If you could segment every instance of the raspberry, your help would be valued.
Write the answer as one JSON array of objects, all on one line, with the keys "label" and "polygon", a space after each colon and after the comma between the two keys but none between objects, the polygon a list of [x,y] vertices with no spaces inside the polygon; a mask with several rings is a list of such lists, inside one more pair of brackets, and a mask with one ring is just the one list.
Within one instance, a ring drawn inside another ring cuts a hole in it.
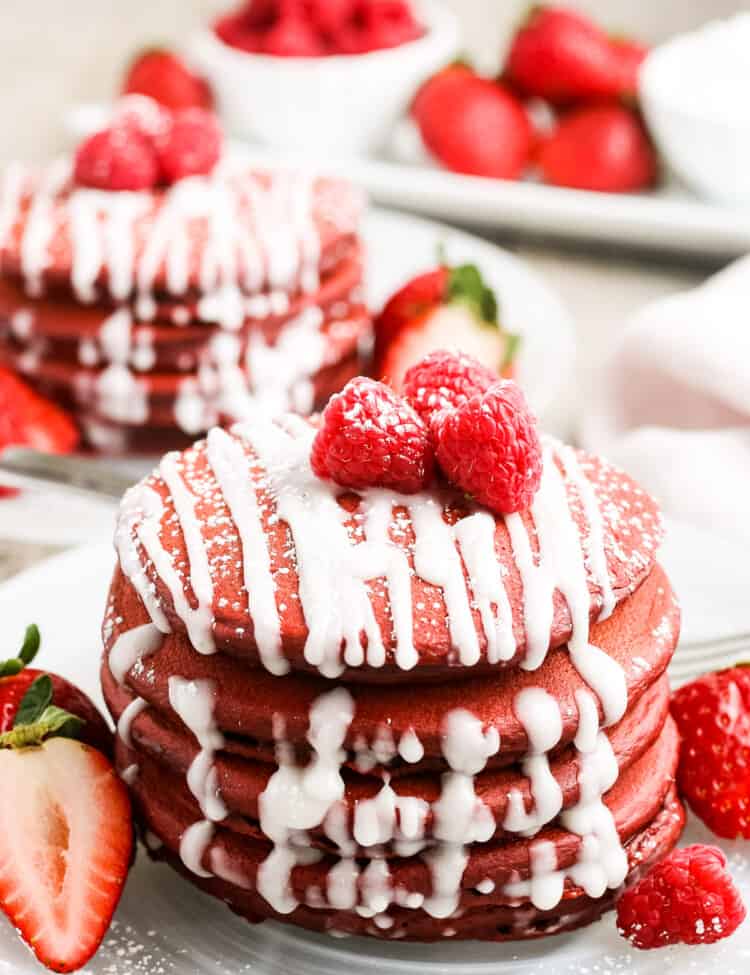
[{"label": "raspberry", "polygon": [[368,378],[359,377],[350,381],[339,394],[332,397],[323,413],[321,427],[314,440],[311,455],[312,468],[318,477],[330,479],[343,486],[358,489],[377,486],[390,488],[404,494],[416,493],[428,484],[433,474],[433,453],[426,427],[412,407],[383,384]]},{"label": "raspberry", "polygon": [[113,127],[123,127],[135,129],[139,134],[149,140],[155,140],[164,136],[171,124],[171,113],[151,97],[145,95],[131,94],[119,99],[113,111],[112,122]]},{"label": "raspberry", "polygon": [[498,375],[473,357],[461,352],[454,353],[443,350],[438,350],[429,354],[406,371],[403,381],[403,393],[428,426],[435,413],[446,408],[454,409],[464,403],[474,394],[483,393],[498,381]]},{"label": "raspberry", "polygon": [[435,414],[431,426],[438,463],[450,482],[472,495],[482,504],[495,511],[505,514],[516,512],[529,507],[539,486],[542,470],[542,453],[534,419],[519,386],[513,381],[500,380],[483,393],[476,393],[454,410],[447,409]]},{"label": "raspberry", "polygon": [[173,183],[186,177],[210,174],[221,156],[223,140],[222,130],[215,115],[201,109],[189,109],[176,115],[171,126],[157,145],[162,178],[168,183]]},{"label": "raspberry", "polygon": [[295,12],[282,16],[275,25],[268,30],[264,36],[262,49],[264,53],[276,56],[303,57],[310,57],[319,56],[326,53],[325,45],[311,23],[300,14]]},{"label": "raspberry", "polygon": [[159,168],[154,148],[144,136],[130,126],[115,126],[96,133],[84,141],[77,149],[74,165],[74,179],[80,185],[105,190],[126,190],[135,191],[149,189],[158,182]]},{"label": "raspberry", "polygon": [[743,837],[750,840],[750,689],[750,667],[736,667],[717,673],[708,674],[681,688],[672,697],[671,710],[683,738],[677,777],[678,786],[691,808],[715,834],[728,838]]},{"label": "raspberry", "polygon": [[617,924],[619,932],[638,949],[656,948],[679,943],[708,945],[731,935],[745,918],[746,912],[739,893],[726,869],[726,859],[721,850],[711,846],[693,845],[674,852],[659,864],[643,879],[622,895],[617,906]]}]

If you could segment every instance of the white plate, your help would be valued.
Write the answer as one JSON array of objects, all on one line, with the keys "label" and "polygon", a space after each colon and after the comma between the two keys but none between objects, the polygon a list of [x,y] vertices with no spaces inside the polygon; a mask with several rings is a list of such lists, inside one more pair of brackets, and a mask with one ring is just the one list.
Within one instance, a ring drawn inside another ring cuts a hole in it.
[{"label": "white plate", "polygon": [[[577,933],[527,944],[442,943],[430,946],[387,944],[355,938],[339,941],[271,923],[253,927],[232,915],[223,905],[199,892],[165,866],[152,864],[141,850],[108,938],[95,960],[84,971],[95,975],[352,975],[533,975],[710,975],[746,975],[750,967],[750,920],[732,938],[716,946],[692,949],[683,947],[639,954],[616,935],[612,915]],[[0,608],[4,646],[12,649],[27,623],[36,620],[44,634],[40,665],[64,674],[101,702],[98,681],[100,643],[98,631],[114,557],[109,545],[101,544],[78,549],[47,561],[0,586]],[[39,970],[8,925],[0,921],[0,973],[38,975]],[[723,844],[746,901],[750,906],[750,844]],[[715,842],[701,826],[691,823],[684,842]]]},{"label": "white plate", "polygon": [[[521,232],[541,236],[690,255],[703,260],[728,259],[750,251],[750,211],[739,207],[725,207],[700,200],[672,181],[656,191],[642,194],[611,194],[558,188],[531,181],[511,181],[454,174],[431,163],[405,162],[391,158],[324,159],[319,162],[329,171],[344,175],[366,189],[375,202],[495,232]],[[276,164],[301,162],[299,157],[292,154],[252,147],[251,154],[256,161]],[[310,164],[309,152],[304,160]]]},{"label": "white plate", "polygon": [[[555,404],[564,383],[570,379],[574,355],[573,333],[569,318],[558,297],[525,263],[498,246],[447,226],[407,215],[374,209],[367,217],[364,234],[368,251],[367,266],[368,301],[377,310],[390,294],[416,273],[436,265],[439,246],[444,245],[450,261],[476,263],[497,292],[503,324],[523,337],[519,361],[519,379],[546,428],[557,434],[565,434],[568,418],[559,413]],[[74,544],[110,535],[112,522],[112,505],[64,496],[54,491],[42,490],[35,492],[26,491],[14,499],[0,499],[0,538],[16,538],[53,544]]]}]

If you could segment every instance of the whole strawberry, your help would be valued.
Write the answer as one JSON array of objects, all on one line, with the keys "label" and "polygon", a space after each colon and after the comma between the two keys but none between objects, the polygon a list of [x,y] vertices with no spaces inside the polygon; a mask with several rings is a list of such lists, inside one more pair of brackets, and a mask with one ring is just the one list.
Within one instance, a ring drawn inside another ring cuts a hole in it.
[{"label": "whole strawberry", "polygon": [[434,415],[445,408],[454,409],[466,402],[473,395],[483,393],[498,381],[498,374],[467,353],[436,350],[408,369],[404,377],[402,392],[428,426]]},{"label": "whole strawberry", "polygon": [[311,455],[312,469],[318,477],[332,480],[341,486],[357,489],[384,487],[406,494],[416,493],[430,482],[433,471],[433,453],[427,429],[421,419],[408,403],[383,384],[363,376],[350,381],[339,394],[332,397],[324,411],[321,426],[313,443]]},{"label": "whole strawberry", "polygon": [[539,487],[542,473],[542,451],[534,417],[519,386],[511,380],[501,380],[483,393],[477,393],[455,409],[447,409],[435,414],[431,425],[437,461],[449,481],[487,507],[501,514],[517,512],[529,507]]},{"label": "whole strawberry", "polygon": [[170,51],[158,47],[141,52],[130,65],[122,86],[122,94],[137,94],[149,96],[170,110],[177,111],[195,107],[209,110],[213,105],[213,99],[209,86],[203,79],[191,72],[181,59]]},{"label": "whole strawberry", "polygon": [[529,160],[533,142],[532,129],[526,110],[513,93],[500,84],[479,76],[467,68],[450,68],[428,81],[415,98],[413,113],[426,147],[447,168],[457,173],[496,178],[515,179],[521,175]]},{"label": "whole strawberry", "polygon": [[606,192],[626,192],[649,188],[656,182],[658,169],[656,155],[642,122],[632,110],[616,104],[581,107],[564,117],[540,149],[536,158],[543,178],[547,183],[558,186]]},{"label": "whole strawberry", "polygon": [[717,835],[730,839],[741,837],[750,840],[750,667],[736,667],[716,673],[708,674],[677,690],[672,699],[671,710],[682,736],[682,745],[677,777],[678,787],[694,813]]},{"label": "whole strawberry", "polygon": [[536,6],[512,40],[503,76],[525,95],[541,97],[555,105],[563,105],[578,101],[636,95],[637,71],[645,52],[643,48],[622,39],[612,39],[599,27],[586,17],[566,8]]},{"label": "whole strawberry", "polygon": [[494,291],[487,285],[479,269],[473,264],[450,266],[444,264],[409,281],[390,298],[375,322],[374,374],[397,390],[401,390],[406,371],[433,351],[456,347],[470,354],[491,371],[496,379],[510,370],[518,347],[518,337],[504,330],[499,320],[498,304]]},{"label": "whole strawberry", "polygon": [[617,924],[619,932],[636,948],[648,949],[681,943],[692,945],[713,943],[731,935],[744,920],[746,911],[739,894],[726,868],[726,859],[721,850],[710,846],[694,845],[673,852],[638,883],[622,895],[617,905]]}]

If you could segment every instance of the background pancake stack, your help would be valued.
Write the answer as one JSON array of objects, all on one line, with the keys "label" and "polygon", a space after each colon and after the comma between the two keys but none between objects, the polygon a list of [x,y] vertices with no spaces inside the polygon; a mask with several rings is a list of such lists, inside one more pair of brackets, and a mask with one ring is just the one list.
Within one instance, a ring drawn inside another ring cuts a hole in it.
[{"label": "background pancake stack", "polygon": [[183,179],[170,188],[137,193],[93,190],[73,186],[69,161],[60,161],[38,173],[11,166],[0,189],[0,360],[77,414],[89,445],[107,452],[158,452],[188,443],[217,422],[246,413],[249,393],[270,410],[309,412],[360,370],[360,342],[369,340],[370,320],[362,298],[362,255],[357,233],[363,202],[346,184],[294,174],[252,172],[240,161],[225,158],[211,176]]},{"label": "background pancake stack", "polygon": [[125,495],[117,535],[119,558],[104,626],[103,691],[118,725],[117,766],[131,788],[148,847],[250,921],[274,918],[325,931],[422,940],[445,938],[513,939],[541,936],[587,924],[612,905],[619,889],[669,851],[678,839],[685,816],[673,789],[678,737],[668,712],[667,666],[677,640],[680,617],[668,580],[653,558],[662,533],[656,506],[630,478],[599,460],[547,440],[542,484],[529,513],[498,517],[446,489],[408,497],[379,489],[354,496],[314,477],[307,460],[314,431],[306,421],[291,417],[276,421],[256,418],[164,459],[153,475]]}]

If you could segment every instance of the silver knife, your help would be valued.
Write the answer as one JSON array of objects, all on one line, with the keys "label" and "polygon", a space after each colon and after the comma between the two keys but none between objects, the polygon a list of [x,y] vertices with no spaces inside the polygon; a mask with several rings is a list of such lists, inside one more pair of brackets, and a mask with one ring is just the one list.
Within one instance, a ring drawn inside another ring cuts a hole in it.
[{"label": "silver knife", "polygon": [[50,454],[24,447],[7,447],[0,455],[0,473],[10,474],[14,485],[33,488],[41,485],[53,485],[72,492],[119,500],[125,491],[142,476],[142,472],[121,470],[108,461],[95,458],[82,458],[77,456]]}]

